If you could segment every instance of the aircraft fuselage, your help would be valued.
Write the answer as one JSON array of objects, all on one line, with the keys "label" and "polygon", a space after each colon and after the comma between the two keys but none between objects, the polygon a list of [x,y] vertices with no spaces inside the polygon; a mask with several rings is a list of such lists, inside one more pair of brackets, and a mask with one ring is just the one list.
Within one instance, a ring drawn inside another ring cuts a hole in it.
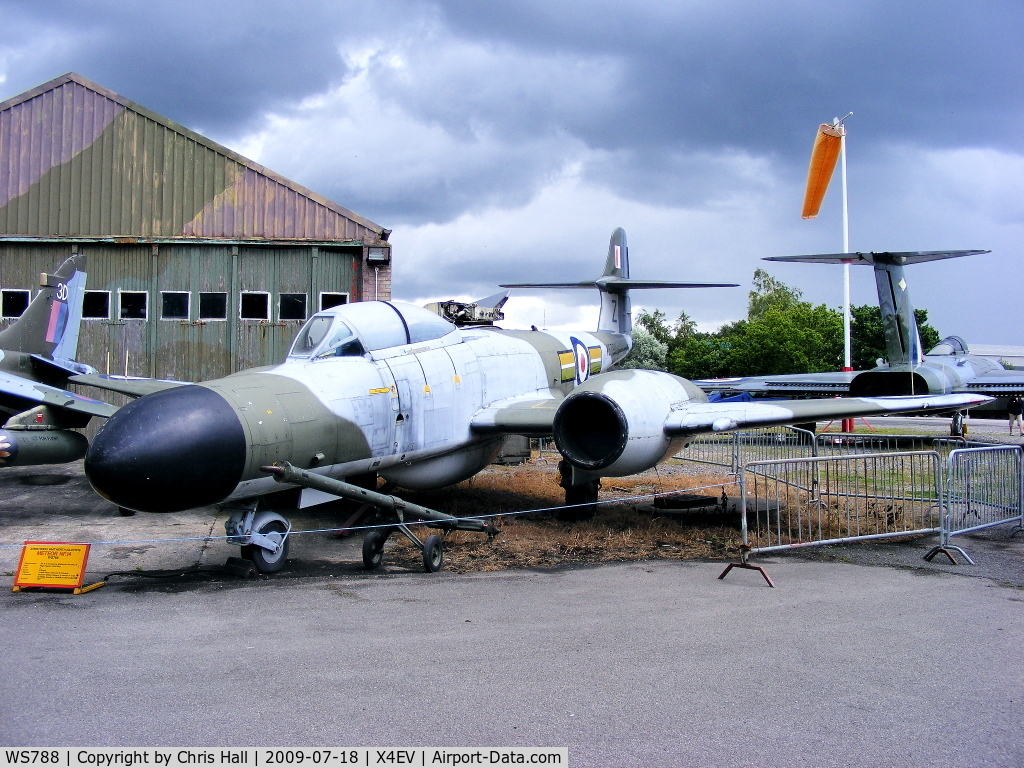
[{"label": "aircraft fuselage", "polygon": [[350,356],[290,357],[281,365],[242,372],[199,384],[169,389],[137,399],[114,415],[93,442],[86,470],[96,490],[122,506],[145,511],[169,511],[263,495],[281,488],[259,468],[283,460],[338,479],[373,471],[405,488],[438,488],[463,480],[488,465],[500,447],[501,437],[473,432],[470,418],[487,405],[518,396],[558,400],[577,385],[603,371],[629,349],[626,336],[610,334],[517,331],[484,328],[454,330],[438,338]]}]

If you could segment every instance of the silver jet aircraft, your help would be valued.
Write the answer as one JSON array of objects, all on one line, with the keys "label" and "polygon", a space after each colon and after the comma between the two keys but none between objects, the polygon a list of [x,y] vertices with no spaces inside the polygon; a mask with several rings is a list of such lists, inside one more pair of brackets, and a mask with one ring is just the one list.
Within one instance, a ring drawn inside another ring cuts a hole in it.
[{"label": "silver jet aircraft", "polygon": [[927,354],[923,354],[904,269],[905,265],[964,256],[988,253],[982,250],[959,251],[827,254],[768,258],[769,261],[837,264],[848,263],[873,267],[887,350],[887,361],[873,369],[861,371],[759,376],[694,381],[705,392],[755,392],[775,397],[847,395],[864,396],[970,393],[1009,397],[1024,394],[1024,370],[1007,370],[994,358],[970,354],[967,343],[958,336],[949,336]]},{"label": "silver jet aircraft", "polygon": [[40,290],[18,319],[0,333],[0,419],[7,419],[0,433],[0,467],[60,463],[82,459],[87,449],[87,439],[73,429],[85,426],[93,416],[108,417],[116,410],[114,406],[67,391],[65,387],[69,376],[94,372],[93,368],[75,361],[86,281],[85,256],[75,255],[63,262],[55,274],[40,274]]},{"label": "silver jet aircraft", "polygon": [[[563,480],[570,502],[596,501],[597,479],[640,473],[681,449],[695,434],[891,412],[968,407],[989,400],[978,396],[829,399],[751,404],[711,404],[693,383],[665,372],[612,369],[631,348],[630,289],[695,286],[630,279],[625,233],[619,228],[612,235],[603,277],[581,285],[598,288],[601,304],[597,332],[522,331],[485,327],[458,327],[426,309],[396,302],[360,302],[318,312],[305,323],[282,365],[254,369],[194,385],[154,382],[116,382],[88,375],[75,380],[141,396],[114,414],[92,440],[84,467],[95,490],[119,506],[140,511],[169,512],[215,503],[231,509],[227,532],[262,572],[277,571],[286,559],[289,525],[281,513],[281,482],[362,500],[396,514],[395,528],[421,545],[426,570],[440,568],[442,543],[436,535],[420,543],[404,525],[409,516],[429,520],[434,528],[494,531],[478,521],[458,521],[371,491],[377,476],[407,489],[441,488],[470,477],[491,463],[506,435],[552,436],[566,464]],[[365,536],[362,557],[369,568],[378,565],[388,531]]]}]

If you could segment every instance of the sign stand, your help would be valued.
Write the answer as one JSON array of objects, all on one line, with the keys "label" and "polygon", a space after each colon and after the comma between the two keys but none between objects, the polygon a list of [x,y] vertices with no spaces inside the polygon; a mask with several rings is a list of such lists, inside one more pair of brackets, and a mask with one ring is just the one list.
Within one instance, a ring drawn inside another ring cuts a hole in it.
[{"label": "sign stand", "polygon": [[25,541],[12,588],[13,593],[30,588],[48,588],[71,589],[75,595],[86,593],[103,586],[103,581],[83,587],[86,565],[91,545],[78,543]]}]

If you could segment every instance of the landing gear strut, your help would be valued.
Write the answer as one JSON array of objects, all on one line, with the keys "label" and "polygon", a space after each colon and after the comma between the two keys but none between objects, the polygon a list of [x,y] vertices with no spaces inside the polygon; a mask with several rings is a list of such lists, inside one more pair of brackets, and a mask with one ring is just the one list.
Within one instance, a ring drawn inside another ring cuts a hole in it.
[{"label": "landing gear strut", "polygon": [[563,521],[574,522],[589,520],[595,516],[599,490],[601,485],[600,478],[595,478],[583,475],[572,465],[563,460],[558,463],[560,478],[559,485],[565,490],[565,502],[566,508],[558,511],[558,518]]},{"label": "landing gear strut", "polygon": [[267,510],[257,512],[255,504],[245,507],[236,509],[225,523],[225,529],[228,536],[228,542],[241,546],[241,558],[252,561],[259,573],[271,573],[279,571],[286,562],[289,546],[290,523],[278,513]]},{"label": "landing gear strut", "polygon": [[964,413],[963,411],[955,411],[952,418],[950,429],[951,436],[956,437],[966,437],[967,433],[967,425]]}]

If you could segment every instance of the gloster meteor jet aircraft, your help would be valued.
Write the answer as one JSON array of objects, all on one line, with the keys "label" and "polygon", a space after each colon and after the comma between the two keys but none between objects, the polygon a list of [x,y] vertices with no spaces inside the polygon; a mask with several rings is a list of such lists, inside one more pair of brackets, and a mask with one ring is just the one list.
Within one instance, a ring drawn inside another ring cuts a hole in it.
[{"label": "gloster meteor jet aircraft", "polygon": [[[664,372],[611,369],[631,349],[630,289],[697,286],[693,284],[630,280],[625,232],[612,233],[604,274],[595,281],[553,287],[597,287],[601,302],[597,332],[522,331],[487,327],[457,327],[423,307],[384,301],[354,303],[318,312],[301,328],[284,363],[193,385],[117,382],[86,375],[75,380],[141,396],[114,414],[91,442],[84,467],[95,490],[123,508],[164,513],[213,503],[233,507],[227,531],[262,572],[278,570],[286,558],[288,523],[274,506],[280,480],[309,488],[356,487],[337,480],[374,474],[408,489],[440,488],[478,473],[493,459],[506,435],[552,436],[567,468],[563,482],[572,501],[595,498],[598,478],[629,475],[651,468],[701,433],[902,411],[961,408],[989,401],[978,396],[867,398],[712,404],[693,383]],[[435,571],[440,562],[440,540],[433,536],[422,544],[425,568]],[[382,537],[366,537],[363,555],[368,568],[379,564]]]},{"label": "gloster meteor jet aircraft", "polygon": [[854,253],[775,257],[765,260],[787,262],[866,265],[873,267],[887,350],[887,361],[872,370],[860,371],[741,377],[694,381],[705,392],[742,392],[759,393],[772,397],[849,395],[858,396],[878,396],[923,394],[971,393],[1005,397],[1024,394],[1024,370],[1006,370],[997,359],[971,354],[965,341],[957,336],[949,336],[927,354],[923,354],[904,269],[905,265],[986,253],[982,250],[959,251]]},{"label": "gloster meteor jet aircraft", "polygon": [[40,274],[40,290],[18,319],[0,333],[0,420],[7,420],[0,432],[0,467],[74,462],[85,455],[88,440],[73,429],[84,427],[92,416],[109,417],[116,407],[67,391],[65,386],[69,376],[94,372],[93,368],[74,361],[76,353],[86,280],[85,256],[75,255],[63,262],[55,274]]}]

